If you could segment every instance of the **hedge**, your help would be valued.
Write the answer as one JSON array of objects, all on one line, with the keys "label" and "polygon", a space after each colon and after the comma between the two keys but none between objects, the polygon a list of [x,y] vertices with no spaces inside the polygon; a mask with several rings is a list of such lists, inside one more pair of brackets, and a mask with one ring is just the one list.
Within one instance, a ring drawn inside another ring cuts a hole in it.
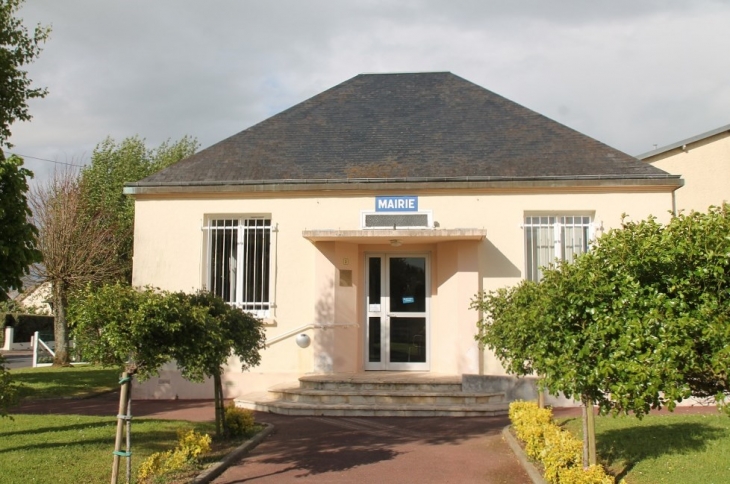
[{"label": "hedge", "polygon": [[524,443],[525,451],[531,458],[542,464],[546,481],[551,484],[614,484],[615,480],[612,476],[607,475],[602,466],[596,465],[584,469],[582,465],[582,442],[568,432],[559,427],[552,419],[552,412],[548,409],[540,409],[535,402],[515,401],[510,404],[509,415],[514,430],[518,438]]},{"label": "hedge", "polygon": [[23,343],[30,342],[31,338],[36,331],[48,333],[53,333],[54,325],[54,316],[23,314],[17,314],[7,313],[3,315],[0,313],[0,320],[4,321],[3,329],[4,334],[4,326],[10,326],[14,327],[14,342],[19,343]]}]

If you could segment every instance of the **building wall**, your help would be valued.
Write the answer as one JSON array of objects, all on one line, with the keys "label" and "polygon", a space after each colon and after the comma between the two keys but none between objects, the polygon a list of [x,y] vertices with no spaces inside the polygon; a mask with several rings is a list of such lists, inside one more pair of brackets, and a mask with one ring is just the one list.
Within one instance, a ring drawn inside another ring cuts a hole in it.
[{"label": "building wall", "polygon": [[[364,356],[364,260],[367,253],[426,253],[431,259],[431,372],[454,374],[469,373],[505,374],[501,366],[488,351],[481,359],[474,337],[478,314],[469,309],[469,301],[479,290],[487,291],[518,282],[523,277],[525,261],[523,223],[525,214],[584,214],[593,216],[598,232],[618,226],[623,212],[636,221],[652,214],[665,221],[672,202],[670,192],[579,193],[471,192],[463,191],[456,193],[411,192],[394,194],[419,195],[419,210],[431,210],[441,229],[472,228],[487,230],[486,240],[404,243],[400,248],[385,244],[345,241],[311,242],[302,236],[303,230],[324,229],[359,230],[361,211],[374,211],[374,194],[311,193],[218,197],[138,197],[136,203],[134,274],[134,285],[151,285],[168,290],[192,291],[202,288],[205,258],[203,224],[207,215],[269,214],[278,230],[272,240],[275,292],[271,293],[276,306],[267,322],[267,339],[294,332],[292,336],[277,342],[264,351],[261,365],[243,374],[233,358],[225,375],[227,397],[235,397],[253,391],[263,391],[277,383],[292,382],[305,373],[350,372],[362,371]],[[170,375],[161,375],[165,388],[153,379],[138,395],[188,398],[196,396],[196,385],[170,389]],[[293,337],[301,331],[313,339],[312,346],[304,349],[297,347]],[[339,269],[352,269],[352,286],[340,286]]]},{"label": "building wall", "polygon": [[675,192],[676,198],[675,202],[677,210],[705,212],[710,205],[718,206],[725,202],[730,202],[730,132],[724,132],[687,145],[686,148],[677,148],[644,160],[669,173],[681,175],[686,185]]}]

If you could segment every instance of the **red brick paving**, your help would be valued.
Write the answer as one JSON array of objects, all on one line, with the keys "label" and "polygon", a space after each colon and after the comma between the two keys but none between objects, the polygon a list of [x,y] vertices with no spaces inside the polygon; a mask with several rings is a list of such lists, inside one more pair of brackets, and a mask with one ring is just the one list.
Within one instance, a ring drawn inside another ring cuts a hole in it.
[{"label": "red brick paving", "polygon": [[261,483],[412,483],[529,483],[529,478],[499,433],[508,422],[506,418],[398,418],[294,417],[266,414],[259,418],[274,424],[277,430],[238,464],[224,472],[214,483],[218,484]]}]

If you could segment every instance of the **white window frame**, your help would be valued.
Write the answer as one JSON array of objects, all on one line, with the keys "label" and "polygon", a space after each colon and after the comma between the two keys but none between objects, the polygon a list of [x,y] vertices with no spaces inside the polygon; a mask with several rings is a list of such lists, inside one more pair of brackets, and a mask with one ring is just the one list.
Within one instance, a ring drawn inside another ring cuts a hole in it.
[{"label": "white window frame", "polygon": [[[525,213],[522,227],[524,232],[523,238],[525,247],[525,279],[538,282],[542,277],[542,267],[550,266],[557,260],[567,260],[569,251],[563,239],[563,228],[585,229],[586,236],[581,245],[581,250],[577,251],[577,255],[585,252],[590,249],[591,243],[594,238],[594,213],[580,212],[575,213],[565,212],[541,213]],[[539,253],[537,258],[532,256],[535,243],[535,238],[528,238],[528,231],[534,228],[552,229],[552,258],[544,264],[540,264]],[[529,244],[532,239],[532,246]]]},{"label": "white window frame", "polygon": [[[276,306],[274,302],[275,276],[275,251],[276,243],[274,237],[277,230],[271,219],[270,214],[248,214],[242,215],[222,214],[220,215],[207,215],[203,226],[205,247],[203,261],[203,288],[222,296],[227,292],[229,297],[223,297],[228,303],[242,309],[258,318],[267,319],[272,318],[272,311]],[[227,251],[231,260],[228,265],[231,274],[228,280],[232,282],[234,289],[218,291],[213,279],[217,277],[216,270],[219,266],[211,260],[215,257],[214,236],[218,230],[231,230],[236,232],[235,243],[231,237]],[[252,258],[257,266],[251,274],[245,263]],[[251,292],[247,290],[249,282],[255,285],[262,284],[262,287],[253,288],[253,297],[247,297]],[[264,241],[258,241],[257,237],[264,235]],[[262,246],[266,241],[268,237],[268,246]],[[248,253],[249,248],[254,253]]]}]

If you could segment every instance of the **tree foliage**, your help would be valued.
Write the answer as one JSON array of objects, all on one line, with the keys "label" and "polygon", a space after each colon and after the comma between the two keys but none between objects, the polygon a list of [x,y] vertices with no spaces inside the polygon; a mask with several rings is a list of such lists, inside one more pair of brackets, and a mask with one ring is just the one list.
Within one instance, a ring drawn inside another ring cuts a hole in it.
[{"label": "tree foliage", "polygon": [[[40,45],[45,42],[50,32],[50,28],[37,25],[31,35],[16,14],[23,0],[1,0],[0,5],[0,148],[13,147],[8,141],[11,135],[10,127],[12,123],[31,119],[28,109],[28,100],[45,96],[47,91],[42,88],[31,88],[31,81],[22,67],[34,61],[41,52]],[[26,197],[28,189],[27,179],[33,176],[29,170],[22,168],[23,162],[16,155],[6,159],[0,150],[0,300],[5,299],[8,289],[22,289],[21,278],[32,264],[39,261],[40,255],[35,247],[37,233],[28,221],[29,213]]]},{"label": "tree foliage", "polygon": [[70,293],[90,283],[98,284],[121,275],[121,269],[116,259],[113,225],[108,222],[104,213],[94,213],[90,211],[82,194],[77,171],[69,169],[57,171],[46,183],[36,185],[31,192],[30,203],[33,214],[33,221],[38,230],[38,246],[44,261],[33,270],[39,279],[51,283],[54,315],[55,352],[54,365],[65,365],[69,364],[68,344],[69,338],[66,314]]},{"label": "tree foliage", "polygon": [[190,308],[181,298],[157,291],[150,287],[136,289],[128,285],[117,283],[98,287],[89,285],[79,291],[69,309],[69,318],[73,326],[75,339],[85,360],[126,370],[137,375],[140,380],[145,380],[156,373],[161,366],[172,359],[172,344],[186,325],[185,320],[190,317]]},{"label": "tree foliage", "polygon": [[19,400],[17,383],[13,382],[12,377],[9,371],[5,366],[6,361],[2,355],[0,355],[0,417],[8,417],[8,412]]},{"label": "tree foliage", "polygon": [[[187,294],[180,292],[162,292],[149,288],[137,289],[118,283],[97,288],[88,286],[78,293],[70,312],[76,339],[86,360],[123,368],[144,380],[157,373],[160,367],[168,361],[176,361],[183,377],[192,381],[202,381],[204,377],[213,377],[217,410],[223,406],[221,376],[222,368],[232,354],[237,357],[243,370],[260,363],[260,350],[264,348],[265,335],[262,323],[249,314],[227,304],[220,298],[208,293]],[[223,414],[216,411],[216,418],[219,428],[223,423]]]},{"label": "tree foliage", "polygon": [[50,33],[50,27],[37,25],[31,34],[23,24],[21,19],[15,16],[24,0],[1,0],[0,5],[0,147],[13,147],[8,141],[11,135],[10,125],[16,121],[26,121],[31,119],[28,109],[28,99],[45,97],[47,90],[43,88],[31,88],[31,81],[23,67],[36,59],[41,51],[41,46],[47,39]]},{"label": "tree foliage", "polygon": [[726,206],[675,217],[665,227],[653,218],[638,222],[622,221],[621,229],[611,230],[597,240],[590,251],[570,263],[561,263],[545,270],[543,279],[538,283],[527,282],[479,296],[473,300],[472,307],[482,311],[477,339],[493,350],[507,370],[519,375],[539,374],[545,387],[553,394],[559,392],[596,402],[602,412],[633,412],[639,416],[666,405],[670,409],[679,401],[690,396],[726,395],[729,391],[730,339],[730,207]]},{"label": "tree foliage", "polygon": [[37,238],[38,232],[29,219],[31,212],[29,208],[26,194],[28,190],[28,178],[32,178],[32,172],[22,167],[24,161],[15,155],[6,160],[0,150],[0,300],[4,299],[8,289],[22,289],[21,277],[29,273],[30,266],[41,260],[41,254],[37,248]]},{"label": "tree foliage", "polygon": [[96,146],[91,158],[91,163],[81,171],[81,184],[90,216],[96,213],[107,213],[109,226],[113,228],[117,249],[116,258],[124,269],[125,278],[131,283],[134,222],[134,200],[122,194],[124,183],[138,181],[184,158],[194,154],[199,145],[194,138],[186,136],[175,142],[167,141],[156,148],[147,148],[144,139],[134,136],[125,139],[118,143],[111,138],[107,138]]}]

